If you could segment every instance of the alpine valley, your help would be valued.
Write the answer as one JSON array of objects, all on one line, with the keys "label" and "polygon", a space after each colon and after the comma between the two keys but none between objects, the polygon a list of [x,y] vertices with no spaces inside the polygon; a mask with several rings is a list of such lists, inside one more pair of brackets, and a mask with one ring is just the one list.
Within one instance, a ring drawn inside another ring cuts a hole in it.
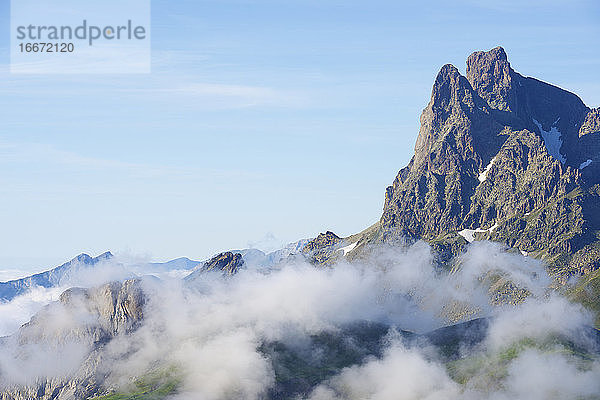
[{"label": "alpine valley", "polygon": [[65,289],[56,301],[48,301],[20,328],[0,340],[0,400],[283,399],[600,399],[600,243],[600,108],[590,109],[575,94],[514,71],[503,48],[499,47],[469,55],[464,76],[454,65],[444,65],[435,79],[430,100],[422,113],[413,157],[386,190],[381,219],[363,231],[344,238],[329,231],[267,254],[255,249],[225,251],[204,262],[183,258],[161,264],[135,263],[106,253],[94,258],[84,254],[55,269],[0,285],[1,308],[26,298],[37,290]]}]

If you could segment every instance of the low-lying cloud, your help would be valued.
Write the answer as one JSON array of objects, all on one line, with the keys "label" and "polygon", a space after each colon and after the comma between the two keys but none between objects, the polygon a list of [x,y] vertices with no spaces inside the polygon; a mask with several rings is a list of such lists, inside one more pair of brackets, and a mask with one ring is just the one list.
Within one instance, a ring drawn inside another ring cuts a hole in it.
[{"label": "low-lying cloud", "polygon": [[0,337],[9,335],[17,331],[20,326],[29,321],[31,317],[49,303],[57,300],[66,287],[49,288],[35,287],[26,293],[15,298],[9,302],[0,302]]},{"label": "low-lying cloud", "polygon": [[[500,245],[485,242],[472,244],[451,273],[437,266],[428,244],[419,242],[405,249],[378,249],[368,261],[354,264],[342,263],[330,268],[318,268],[299,262],[274,270],[248,269],[229,279],[216,274],[207,274],[190,286],[178,279],[143,281],[147,300],[143,325],[132,334],[116,337],[104,348],[100,372],[108,375],[107,386],[125,389],[135,376],[142,376],[154,368],[173,368],[181,380],[178,391],[172,398],[181,400],[266,399],[277,382],[276,365],[261,348],[265,343],[281,343],[289,348],[311,353],[306,358],[318,360],[324,356],[310,348],[310,338],[323,333],[343,334],[343,327],[363,320],[392,327],[385,340],[381,356],[374,354],[331,375],[300,396],[308,400],[369,399],[482,399],[499,400],[510,399],[588,398],[600,393],[600,365],[594,355],[582,362],[560,342],[537,346],[553,337],[571,337],[592,322],[591,316],[580,307],[547,290],[551,282],[540,261],[505,252]],[[486,338],[474,349],[463,351],[464,365],[442,358],[426,341],[410,341],[401,331],[423,333],[450,324],[452,320],[465,320],[477,317],[491,317]],[[490,282],[509,281],[531,295],[520,305],[491,305],[488,291]],[[524,340],[528,342],[507,358],[504,352]],[[12,367],[9,360],[0,358],[0,372]],[[467,310],[462,314],[452,316],[454,308]],[[470,378],[465,381],[457,378],[457,371]]]}]

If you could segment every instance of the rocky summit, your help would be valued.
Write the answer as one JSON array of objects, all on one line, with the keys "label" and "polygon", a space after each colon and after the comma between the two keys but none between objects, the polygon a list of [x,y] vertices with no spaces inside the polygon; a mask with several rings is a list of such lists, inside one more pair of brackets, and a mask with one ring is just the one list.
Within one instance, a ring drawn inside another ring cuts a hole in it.
[{"label": "rocky summit", "polygon": [[[81,399],[88,398],[99,391],[104,380],[110,373],[112,366],[104,362],[103,355],[106,347],[114,338],[134,332],[139,326],[143,318],[143,310],[146,300],[139,280],[128,280],[121,283],[115,282],[91,289],[74,288],[63,292],[58,302],[52,303],[38,313],[14,335],[0,339],[0,349],[5,356],[14,358],[13,364],[19,365],[19,360],[27,360],[40,366],[40,371],[29,370],[18,372],[7,370],[0,371],[0,400],[58,399]],[[48,377],[43,367],[48,363],[59,371]]]},{"label": "rocky summit", "polygon": [[523,76],[513,70],[503,49],[498,47],[486,52],[478,51],[468,57],[465,77],[452,65],[444,65],[435,79],[430,101],[421,116],[421,126],[415,146],[415,153],[409,164],[399,172],[393,183],[386,191],[383,213],[380,222],[382,232],[395,231],[412,238],[423,238],[440,250],[456,254],[465,243],[481,239],[499,241],[526,254],[545,259],[555,272],[566,276],[589,273],[600,266],[600,243],[597,238],[600,231],[600,114],[598,109],[589,109],[575,94],[533,78]]},{"label": "rocky summit", "polygon": [[236,274],[239,269],[243,267],[245,263],[242,254],[229,251],[218,254],[204,263],[195,271],[188,275],[185,279],[189,281],[194,279],[203,274],[212,271],[220,272],[226,276],[230,276]]}]

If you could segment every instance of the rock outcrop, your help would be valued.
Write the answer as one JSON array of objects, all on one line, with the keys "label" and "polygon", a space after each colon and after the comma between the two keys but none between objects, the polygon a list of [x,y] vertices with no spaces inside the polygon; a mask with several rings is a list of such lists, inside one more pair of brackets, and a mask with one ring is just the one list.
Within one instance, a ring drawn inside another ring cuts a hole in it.
[{"label": "rock outcrop", "polygon": [[193,281],[203,274],[210,272],[219,272],[225,276],[231,276],[237,273],[245,264],[242,254],[228,251],[228,252],[221,253],[215,256],[201,265],[197,270],[193,272],[185,278],[188,281]]},{"label": "rock outcrop", "polygon": [[329,231],[321,233],[314,239],[308,242],[304,247],[301,252],[302,255],[307,258],[308,261],[316,265],[328,265],[335,261],[339,257],[335,257],[335,252],[338,246],[343,240],[333,232]]},{"label": "rock outcrop", "polygon": [[[4,356],[0,362],[0,400],[27,400],[32,399],[51,400],[85,399],[99,392],[110,368],[105,362],[103,348],[116,337],[132,333],[139,327],[143,318],[143,311],[146,300],[139,280],[128,280],[122,283],[115,282],[90,289],[73,288],[63,292],[58,302],[52,303],[38,313],[13,336],[1,339],[0,348]],[[15,366],[23,365],[24,371],[15,371]],[[43,363],[49,363],[51,368],[45,369]]]}]

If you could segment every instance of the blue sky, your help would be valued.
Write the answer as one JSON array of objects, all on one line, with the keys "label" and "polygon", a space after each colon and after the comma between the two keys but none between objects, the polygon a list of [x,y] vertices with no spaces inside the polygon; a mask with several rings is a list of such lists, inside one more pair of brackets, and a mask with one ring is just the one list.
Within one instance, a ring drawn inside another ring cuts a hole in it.
[{"label": "blue sky", "polygon": [[152,2],[152,74],[139,75],[10,75],[9,70],[9,2],[2,0],[0,55],[0,269],[39,269],[56,265],[79,253],[125,252],[161,260],[184,256],[201,259],[222,250],[255,246],[266,248],[331,230],[343,236],[358,232],[379,219],[385,190],[412,155],[420,111],[427,105],[434,77],[442,65],[450,62],[464,72],[465,59],[471,52],[503,45],[516,71],[572,90],[590,107],[600,106],[600,51],[600,5],[593,1],[472,1],[434,2],[291,0],[281,1],[184,0]]}]

